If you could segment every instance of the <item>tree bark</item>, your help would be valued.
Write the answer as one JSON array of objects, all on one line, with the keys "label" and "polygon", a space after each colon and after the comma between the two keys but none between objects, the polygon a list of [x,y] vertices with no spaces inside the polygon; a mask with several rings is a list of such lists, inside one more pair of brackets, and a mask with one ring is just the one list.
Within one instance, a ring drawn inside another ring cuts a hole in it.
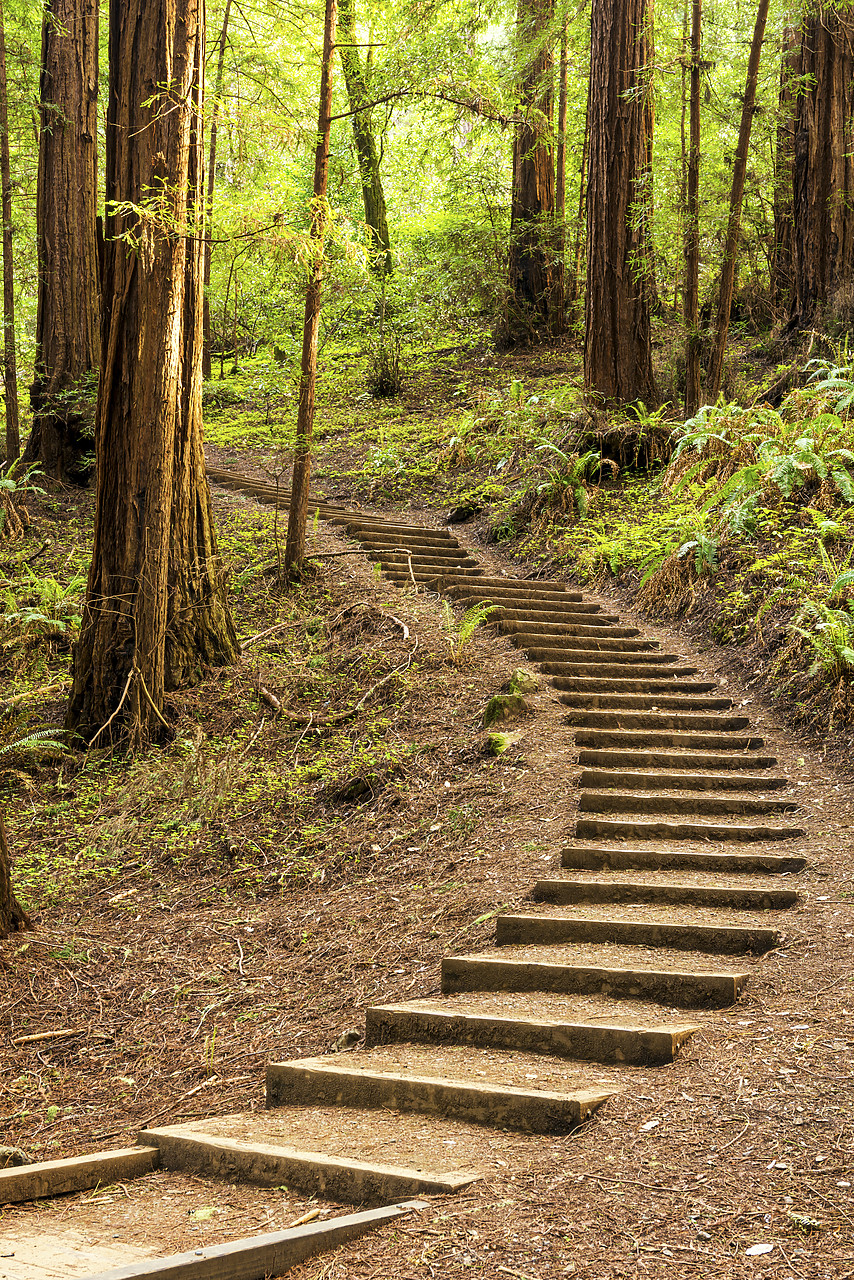
[{"label": "tree bark", "polygon": [[211,336],[211,322],[209,294],[212,248],[211,238],[212,230],[219,114],[224,73],[224,64],[231,5],[231,0],[226,0],[218,50],[216,75],[210,125],[206,202],[203,282],[204,289],[203,306],[204,310],[203,327],[203,378],[209,379],[212,371]]},{"label": "tree bark", "polygon": [[558,107],[557,152],[555,187],[555,246],[556,250],[554,292],[555,301],[552,330],[556,335],[565,331],[566,289],[566,132],[568,100],[568,17],[562,23],[558,79]]},{"label": "tree bark", "polygon": [[0,940],[7,937],[11,933],[31,926],[29,918],[16,899],[12,885],[11,862],[5,825],[2,815],[0,815]]},{"label": "tree bark", "polygon": [[304,558],[315,400],[318,331],[320,315],[323,271],[324,244],[327,219],[326,196],[330,153],[333,61],[337,20],[337,0],[326,0],[313,192],[312,251],[306,294],[298,415],[285,559],[286,570],[290,572],[300,567]]},{"label": "tree bark", "polygon": [[518,0],[517,40],[527,59],[521,75],[519,96],[520,118],[514,133],[509,276],[512,299],[509,327],[511,338],[521,339],[529,335],[540,324],[549,325],[554,333],[562,331],[561,318],[556,315],[555,274],[552,239],[555,208],[555,175],[550,135],[553,112],[553,62],[549,31],[554,15],[554,0]]},{"label": "tree bark", "polygon": [[759,0],[748,64],[746,84],[736,155],[734,163],[729,215],[719,291],[715,341],[707,378],[707,399],[714,404],[720,392],[726,343],[728,334],[737,261],[743,196],[759,66],[770,0]]},{"label": "tree bark", "polygon": [[686,334],[686,365],[685,418],[693,417],[699,408],[701,392],[699,313],[699,178],[700,156],[700,101],[702,0],[692,0],[690,95],[690,144],[688,153],[685,192],[685,277],[683,303]]},{"label": "tree bark", "polygon": [[4,356],[4,378],[6,429],[6,465],[20,457],[20,436],[15,333],[13,247],[10,150],[8,128],[7,76],[5,41],[5,21],[2,0],[0,2],[0,209],[2,207]]},{"label": "tree bark", "polygon": [[793,179],[793,247],[796,305],[802,325],[811,319],[817,307],[826,302],[839,287],[854,280],[854,205],[850,196],[854,186],[854,156],[850,139],[854,122],[854,16],[826,5],[804,18],[795,75],[805,78],[795,104]]},{"label": "tree bark", "polygon": [[339,0],[338,14],[339,52],[344,75],[352,121],[353,136],[360,176],[366,225],[369,233],[369,267],[372,273],[380,278],[392,274],[393,264],[385,198],[380,172],[380,161],[370,113],[365,107],[370,100],[366,75],[357,43],[355,0]]},{"label": "tree bark", "polygon": [[49,0],[43,18],[37,211],[38,297],[35,374],[30,396],[35,419],[25,453],[25,463],[38,463],[44,472],[64,482],[87,483],[91,471],[94,425],[87,418],[84,390],[74,394],[75,383],[99,366],[99,268],[96,229],[97,98],[98,92],[98,0]]},{"label": "tree bark", "polygon": [[239,652],[216,548],[201,438],[202,248],[203,205],[201,111],[204,46],[204,0],[111,0],[109,16],[110,69],[106,137],[106,188],[107,210],[101,381],[96,432],[98,464],[94,547],[66,726],[90,742],[125,741],[136,748],[162,728],[164,692],[190,681],[204,664],[218,665],[233,661]]},{"label": "tree bark", "polygon": [[775,160],[774,211],[774,247],[771,275],[771,287],[772,299],[776,306],[788,310],[793,306],[795,298],[793,248],[793,186],[795,115],[796,106],[793,78],[796,74],[799,54],[799,41],[796,31],[787,27],[782,39],[780,82]]},{"label": "tree bark", "polygon": [[648,238],[648,173],[650,113],[642,71],[648,62],[645,0],[593,0],[591,19],[591,57],[588,141],[586,324],[584,365],[587,393],[607,402],[626,403],[639,399],[651,404],[656,397],[651,358],[649,243]]}]

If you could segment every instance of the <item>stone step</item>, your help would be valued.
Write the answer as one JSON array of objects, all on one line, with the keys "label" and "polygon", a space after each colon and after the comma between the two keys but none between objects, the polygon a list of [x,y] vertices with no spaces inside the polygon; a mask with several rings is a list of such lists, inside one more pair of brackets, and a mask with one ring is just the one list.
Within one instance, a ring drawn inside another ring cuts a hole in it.
[{"label": "stone step", "polygon": [[588,903],[635,903],[682,904],[755,910],[785,909],[797,904],[799,894],[793,889],[772,887],[748,888],[730,884],[716,885],[664,882],[652,883],[558,879],[537,881],[532,892],[533,899],[557,904]]},{"label": "stone step", "polygon": [[459,546],[458,541],[445,531],[424,529],[419,527],[380,522],[372,522],[349,518],[343,521],[333,520],[335,524],[344,523],[348,531],[358,538],[362,534],[368,536],[375,534],[402,539],[412,538],[442,546]]},{"label": "stone step", "polygon": [[766,853],[749,853],[711,852],[655,847],[643,849],[633,848],[614,848],[572,845],[563,849],[561,860],[562,866],[569,869],[582,870],[686,870],[748,874],[789,874],[801,872],[806,865],[805,857],[797,855],[781,855]]},{"label": "stone step", "polygon": [[663,678],[672,678],[676,675],[696,672],[697,668],[677,666],[681,660],[678,655],[663,654],[657,651],[624,651],[580,646],[575,638],[567,637],[567,644],[555,647],[555,657],[542,663],[545,671],[551,662],[559,665],[580,664],[589,667],[591,674],[601,674],[603,669],[612,670],[616,676],[624,672],[630,674],[635,673],[650,678],[657,678],[657,673],[661,671]]},{"label": "stone step", "polygon": [[[700,1028],[694,1023],[662,1021],[658,1023],[628,1017],[611,1021],[568,1021],[567,1015],[550,1017],[509,1015],[483,1010],[483,996],[477,1005],[463,1006],[449,1001],[440,1006],[423,1000],[404,1004],[369,1007],[366,1012],[366,1038],[369,1045],[409,1040],[463,1043],[521,1050],[595,1062],[616,1062],[655,1065],[673,1061],[682,1043]],[[530,997],[533,1010],[550,1007],[543,998]]]},{"label": "stone step", "polygon": [[[478,1180],[479,1175],[472,1170],[430,1172],[424,1169],[373,1162],[309,1150],[277,1140],[236,1139],[216,1132],[207,1132],[197,1123],[142,1130],[138,1139],[158,1148],[162,1167],[208,1177],[218,1177],[232,1183],[239,1180],[270,1187],[285,1186],[347,1203],[394,1201],[411,1194],[452,1194]],[[264,1116],[255,1113],[255,1132],[263,1132]],[[216,1130],[217,1121],[206,1122]]]},{"label": "stone step", "polygon": [[577,746],[582,747],[632,750],[641,747],[656,749],[664,747],[690,751],[744,752],[761,749],[766,745],[763,737],[749,735],[722,734],[714,731],[697,731],[670,732],[655,729],[591,728],[587,729],[580,727],[574,736]]},{"label": "stone step", "polygon": [[667,912],[660,912],[657,917],[644,919],[623,918],[617,915],[599,918],[585,915],[549,914],[505,914],[497,917],[496,941],[500,945],[540,945],[565,942],[581,942],[593,944],[613,943],[650,947],[661,946],[675,949],[720,954],[762,953],[777,946],[782,936],[778,929],[752,924],[673,922]]},{"label": "stone step", "polygon": [[572,616],[589,615],[604,616],[599,605],[576,600],[569,594],[551,597],[543,593],[533,594],[529,592],[483,586],[480,578],[476,582],[454,583],[446,591],[451,598],[470,603],[494,603],[507,610],[517,611],[530,609],[534,613],[565,613]]},{"label": "stone step", "polygon": [[[654,751],[591,749],[585,748],[579,751],[579,764],[591,768],[591,774],[611,769],[652,770],[659,768],[671,770],[730,770],[736,777],[741,771],[773,768],[778,763],[775,756],[757,756],[744,753],[734,754],[706,752],[658,752]],[[713,774],[724,785],[723,778],[727,775]],[[774,779],[767,779],[769,785],[776,785]],[[669,774],[675,778],[685,774]]]},{"label": "stone step", "polygon": [[505,634],[518,646],[522,644],[537,646],[546,651],[554,653],[556,661],[568,649],[578,650],[586,654],[604,654],[608,660],[617,661],[624,656],[629,659],[671,660],[678,660],[679,655],[663,655],[656,643],[642,639],[637,632],[631,637],[612,636],[600,630],[579,636],[576,628],[563,624],[541,623],[529,619],[516,621],[503,619],[498,623],[498,630]]},{"label": "stone step", "polygon": [[468,1123],[539,1133],[566,1132],[581,1123],[611,1096],[615,1090],[588,1088],[558,1092],[438,1075],[372,1069],[363,1062],[371,1062],[370,1054],[359,1054],[359,1065],[353,1064],[349,1054],[333,1064],[327,1057],[268,1064],[266,1075],[266,1107],[301,1106],[338,1106],[397,1111],[464,1120]]},{"label": "stone step", "polygon": [[[660,715],[667,725],[672,717],[664,714],[668,712],[679,713],[726,711],[732,707],[731,698],[669,693],[629,693],[601,692],[594,689],[584,688],[591,683],[585,680],[577,691],[560,691],[558,701],[572,709],[569,715],[603,715],[614,714],[620,722],[623,718],[621,712],[653,716]],[[563,683],[559,678],[553,682],[562,688]],[[578,723],[573,719],[567,718],[569,723]]]},{"label": "stone step", "polygon": [[725,816],[793,813],[798,811],[798,805],[789,799],[749,796],[730,794],[721,796],[704,794],[686,795],[649,794],[637,791],[625,792],[608,791],[596,792],[582,791],[579,797],[579,810],[583,812],[604,813],[665,814]]},{"label": "stone step", "polygon": [[554,602],[559,605],[572,603],[583,607],[584,612],[598,610],[598,606],[584,602],[581,593],[552,588],[532,586],[524,580],[511,580],[503,581],[493,577],[481,576],[474,584],[468,580],[450,584],[447,592],[452,598],[458,594],[474,591],[488,593],[490,599],[500,602],[512,599],[532,599],[538,602]]},{"label": "stone step", "polygon": [[[565,658],[541,663],[544,674],[566,678],[575,678],[582,686],[613,689],[646,690],[655,682],[653,688],[667,691],[680,689],[679,678],[696,674],[697,667],[677,667],[671,668],[632,662],[615,663],[598,658],[588,659],[569,649]],[[716,688],[715,682],[700,684],[692,681],[690,688],[706,691]],[[574,684],[563,684],[556,680],[554,684],[558,688],[575,688]]]},{"label": "stone step", "polygon": [[565,705],[577,705],[577,698],[590,694],[600,697],[613,696],[626,697],[633,694],[638,705],[655,705],[663,698],[676,698],[691,704],[699,702],[705,708],[709,703],[727,709],[732,706],[732,699],[722,695],[708,696],[717,688],[713,682],[702,682],[690,680],[658,679],[651,677],[636,678],[630,675],[620,676],[566,674],[555,676],[551,681],[552,686],[569,697],[561,697]]},{"label": "stone step", "polygon": [[703,968],[688,970],[680,968],[651,968],[647,957],[646,967],[625,967],[604,961],[598,964],[572,964],[551,958],[560,955],[559,949],[540,948],[510,949],[511,955],[469,955],[445,957],[442,961],[442,990],[445,994],[479,991],[545,991],[562,993],[597,994],[623,999],[644,999],[675,1007],[691,1008],[696,1007],[724,1008],[736,1002],[747,981],[747,974],[740,971],[709,971],[707,956]]},{"label": "stone step", "polygon": [[661,840],[757,842],[795,839],[805,835],[805,829],[793,826],[777,827],[753,824],[696,823],[626,817],[618,818],[578,818],[575,835],[580,839],[623,840],[630,839]]},{"label": "stone step", "polygon": [[[636,628],[603,624],[600,619],[599,624],[564,624],[563,634],[586,643],[590,640],[605,644],[616,639],[631,639],[639,634]],[[526,649],[535,660],[559,660],[563,650],[559,648],[542,648],[539,643],[531,645],[520,643],[518,635],[509,632],[511,641],[518,647]],[[506,632],[506,614],[497,619],[499,631]]]},{"label": "stone step", "polygon": [[601,788],[651,791],[656,790],[710,790],[715,791],[776,790],[788,787],[788,779],[780,776],[767,777],[735,771],[728,774],[660,771],[634,772],[619,770],[584,769],[577,783],[583,789]]},{"label": "stone step", "polygon": [[570,604],[557,608],[548,602],[541,604],[529,603],[522,607],[514,604],[500,605],[493,616],[497,620],[519,620],[537,617],[544,621],[562,623],[568,626],[581,626],[601,629],[602,633],[620,635],[627,631],[631,635],[631,630],[620,627],[617,615],[603,613],[592,609],[586,610],[580,605]]},{"label": "stone step", "polygon": [[622,731],[647,729],[659,733],[665,730],[678,730],[684,733],[701,733],[705,735],[731,733],[751,726],[748,717],[740,714],[724,715],[622,710],[585,710],[574,708],[566,713],[565,719],[568,724],[582,728],[618,729]]},{"label": "stone step", "polygon": [[383,565],[407,566],[411,562],[413,569],[418,568],[424,570],[441,569],[455,567],[475,567],[477,562],[461,554],[445,553],[426,554],[418,552],[408,553],[394,551],[376,551],[371,553],[371,558]]}]

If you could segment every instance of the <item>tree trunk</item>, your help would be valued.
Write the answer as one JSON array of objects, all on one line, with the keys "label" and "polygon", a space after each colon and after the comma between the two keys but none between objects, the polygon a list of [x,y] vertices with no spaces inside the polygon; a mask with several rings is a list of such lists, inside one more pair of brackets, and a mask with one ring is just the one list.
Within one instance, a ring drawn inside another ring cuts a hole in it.
[{"label": "tree trunk", "polygon": [[370,100],[366,75],[359,52],[356,25],[355,0],[339,0],[338,17],[338,30],[340,40],[337,46],[343,70],[352,120],[353,136],[361,182],[366,225],[369,233],[369,266],[372,273],[380,278],[392,274],[393,268],[385,198],[380,172],[380,161],[370,113],[364,106]]},{"label": "tree trunk", "polygon": [[14,309],[14,276],[12,250],[12,217],[10,149],[8,131],[7,79],[5,41],[5,23],[2,0],[0,0],[0,183],[3,229],[3,307],[4,329],[4,379],[6,426],[6,459],[7,465],[20,456],[20,440]]},{"label": "tree trunk", "polygon": [[854,125],[854,16],[827,6],[809,14],[803,21],[796,73],[801,78],[795,109],[793,192],[793,250],[797,311],[803,324],[811,319],[817,307],[827,301],[840,286],[854,281],[854,205],[850,196],[854,186],[854,156],[850,139]]},{"label": "tree trunk", "polygon": [[20,906],[13,892],[11,874],[11,860],[8,845],[5,825],[2,815],[0,815],[0,939],[6,938],[11,933],[30,926],[30,921],[26,913]]},{"label": "tree trunk", "polygon": [[83,376],[97,369],[99,361],[99,269],[96,230],[97,97],[98,93],[98,0],[49,0],[43,19],[37,209],[38,299],[35,374],[30,396],[35,419],[25,454],[25,463],[38,463],[47,474],[66,482],[87,483],[91,470],[94,425],[87,418],[84,390],[72,390]]},{"label": "tree trunk", "polygon": [[586,325],[584,366],[586,388],[591,395],[608,402],[656,401],[651,355],[648,218],[643,206],[648,197],[647,167],[650,147],[647,131],[651,120],[641,71],[648,64],[645,0],[593,0],[591,20],[591,58],[588,144]]},{"label": "tree trunk", "polygon": [[583,231],[585,224],[586,194],[587,166],[589,151],[589,84],[588,91],[579,179],[579,186],[573,268],[568,300],[574,304],[578,297],[582,256],[584,245]]},{"label": "tree trunk", "polygon": [[702,15],[702,0],[692,0],[690,96],[690,146],[688,154],[685,193],[685,278],[683,304],[686,333],[686,367],[685,418],[693,417],[699,408],[701,392],[700,362],[701,344],[699,330],[699,208],[701,33]]},{"label": "tree trunk", "polygon": [[717,400],[720,390],[735,278],[743,196],[759,66],[770,0],[759,0],[748,66],[742,114],[733,173],[729,216],[721,275],[716,326],[716,335],[707,380],[707,399],[713,403]]},{"label": "tree trunk", "polygon": [[121,206],[107,217],[101,383],[96,431],[98,465],[94,547],[66,725],[88,741],[124,740],[136,748],[163,725],[163,693],[187,682],[204,666],[232,662],[239,652],[216,549],[201,439],[202,245],[203,208],[201,111],[204,46],[203,0],[111,0],[109,16],[110,69],[106,137],[106,199]]},{"label": "tree trunk", "polygon": [[555,244],[556,252],[554,290],[555,305],[551,331],[557,336],[565,331],[566,282],[566,135],[568,96],[568,18],[564,18],[561,30],[561,38],[558,83],[558,108],[557,153],[555,189]]},{"label": "tree trunk", "polygon": [[304,557],[315,402],[317,343],[322,291],[324,244],[327,218],[326,201],[331,132],[332,76],[337,18],[337,0],[326,0],[315,162],[312,228],[312,258],[306,296],[297,428],[285,559],[287,572],[298,569]]},{"label": "tree trunk", "polygon": [[793,180],[795,115],[796,107],[793,78],[796,74],[799,54],[799,40],[796,32],[789,27],[783,34],[775,163],[774,210],[774,248],[771,275],[772,300],[777,307],[788,310],[793,306],[795,296],[793,250]]},{"label": "tree trunk", "polygon": [[216,75],[210,125],[205,224],[204,264],[203,275],[204,292],[203,303],[204,312],[203,325],[203,377],[209,380],[212,370],[211,339],[211,323],[209,293],[212,247],[211,240],[214,190],[215,186],[218,123],[224,72],[224,64],[231,5],[231,0],[226,0],[218,50]]},{"label": "tree trunk", "polygon": [[553,63],[549,31],[554,15],[554,0],[518,0],[517,37],[520,47],[525,50],[534,49],[522,71],[519,98],[520,119],[514,133],[509,275],[511,295],[510,336],[517,339],[528,336],[538,324],[555,325],[555,271],[551,244],[555,207],[555,178],[550,136],[553,111]]}]

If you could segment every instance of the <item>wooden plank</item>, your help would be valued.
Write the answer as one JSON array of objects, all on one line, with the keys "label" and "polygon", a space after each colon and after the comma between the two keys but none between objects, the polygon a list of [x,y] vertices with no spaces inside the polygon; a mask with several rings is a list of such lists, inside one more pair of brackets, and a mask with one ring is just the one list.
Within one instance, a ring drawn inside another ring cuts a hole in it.
[{"label": "wooden plank", "polygon": [[264,1276],[278,1275],[315,1254],[332,1249],[373,1229],[426,1206],[417,1201],[408,1201],[310,1224],[165,1257],[145,1259],[99,1273],[86,1280],[263,1280]]},{"label": "wooden plank", "polygon": [[0,1170],[0,1203],[16,1203],[79,1191],[114,1182],[147,1174],[160,1165],[160,1153],[156,1146],[138,1145],[133,1147],[44,1162]]}]

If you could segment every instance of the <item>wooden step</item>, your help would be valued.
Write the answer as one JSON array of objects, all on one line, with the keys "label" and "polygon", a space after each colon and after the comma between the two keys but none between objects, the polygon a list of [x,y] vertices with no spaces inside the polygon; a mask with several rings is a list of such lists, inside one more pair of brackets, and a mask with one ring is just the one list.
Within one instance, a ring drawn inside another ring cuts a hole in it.
[{"label": "wooden step", "polygon": [[565,904],[585,902],[614,903],[618,902],[688,904],[758,910],[785,909],[797,904],[798,894],[794,889],[765,886],[761,888],[746,888],[731,884],[717,885],[665,882],[652,883],[617,881],[555,879],[538,881],[533,888],[533,899]]},{"label": "wooden step", "polygon": [[659,946],[718,954],[762,953],[778,946],[781,936],[777,929],[752,925],[673,923],[664,918],[639,920],[604,917],[596,919],[588,916],[505,914],[497,917],[496,937],[499,945],[541,945],[564,942],[611,943],[646,946]]},{"label": "wooden step", "polygon": [[565,847],[562,853],[562,865],[567,868],[590,870],[689,870],[751,874],[793,874],[802,871],[807,863],[804,856],[715,851],[711,852],[669,848],[662,848],[657,843],[655,847],[642,849],[627,847],[612,848],[584,845]]}]

